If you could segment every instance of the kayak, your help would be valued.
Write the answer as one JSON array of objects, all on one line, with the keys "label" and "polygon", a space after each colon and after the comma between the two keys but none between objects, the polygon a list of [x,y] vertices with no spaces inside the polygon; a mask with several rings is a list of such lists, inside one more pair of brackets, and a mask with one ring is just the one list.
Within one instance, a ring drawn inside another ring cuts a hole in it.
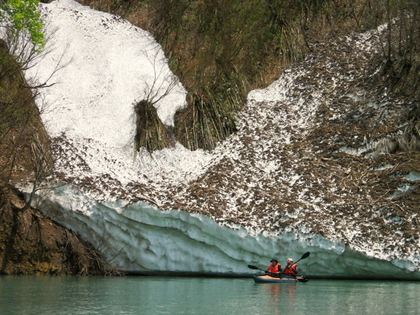
[{"label": "kayak", "polygon": [[307,279],[303,277],[291,278],[280,278],[272,277],[268,275],[254,275],[253,278],[255,283],[288,283],[293,284],[299,282],[305,282],[309,281]]},{"label": "kayak", "polygon": [[[297,276],[296,278],[292,275],[279,274],[284,277],[272,277],[266,274],[264,275],[253,275],[253,280],[254,278],[255,283],[293,283],[291,284],[298,282],[308,282],[308,278],[307,280],[304,276]],[[256,270],[265,271],[263,272],[267,273],[267,271],[253,265],[248,265],[248,268]],[[296,263],[303,259],[305,259],[310,256],[310,252],[306,252],[306,253],[302,255],[303,256],[294,263]]]}]

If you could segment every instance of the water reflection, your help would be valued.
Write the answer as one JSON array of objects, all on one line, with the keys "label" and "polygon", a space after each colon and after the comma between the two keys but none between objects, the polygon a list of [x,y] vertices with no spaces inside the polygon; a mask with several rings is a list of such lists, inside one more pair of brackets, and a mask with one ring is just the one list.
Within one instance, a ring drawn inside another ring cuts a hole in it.
[{"label": "water reflection", "polygon": [[297,291],[297,284],[257,284],[257,286],[261,286],[265,294],[270,297],[271,311],[272,314],[280,314],[280,310],[284,310],[286,309],[291,312],[295,312],[296,299]]},{"label": "water reflection", "polygon": [[303,284],[255,284],[252,279],[180,278],[138,277],[107,278],[95,277],[90,278],[70,277],[26,277],[0,276],[0,314],[15,315],[49,314],[70,315],[86,314],[91,315],[170,314],[215,314],[219,315],[294,314],[329,315],[366,314],[373,315],[418,314],[420,295],[420,282],[326,281],[313,281]]}]

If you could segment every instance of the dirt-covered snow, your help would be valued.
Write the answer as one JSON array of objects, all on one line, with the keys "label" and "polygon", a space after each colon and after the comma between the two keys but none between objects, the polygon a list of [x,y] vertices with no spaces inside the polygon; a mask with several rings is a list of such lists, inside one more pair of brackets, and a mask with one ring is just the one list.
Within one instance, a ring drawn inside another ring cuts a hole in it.
[{"label": "dirt-covered snow", "polygon": [[[280,235],[286,232],[298,232],[313,235],[318,234],[379,259],[409,261],[413,270],[420,268],[418,217],[419,207],[420,153],[380,150],[381,144],[402,130],[401,117],[410,109],[410,104],[392,97],[380,83],[381,52],[379,38],[381,29],[362,34],[354,34],[326,43],[312,44],[312,52],[301,62],[284,71],[277,80],[265,89],[251,91],[243,110],[237,113],[238,131],[222,142],[212,152],[187,150],[181,145],[151,153],[134,151],[134,103],[142,98],[145,89],[153,83],[157,69],[167,74],[166,61],[158,45],[149,34],[116,17],[81,6],[71,0],[59,0],[42,6],[51,37],[51,51],[38,61],[37,66],[27,71],[27,76],[42,81],[49,77],[60,60],[65,64],[49,81],[57,84],[42,90],[39,105],[44,108],[42,117],[53,140],[56,163],[55,181],[71,183],[86,195],[101,201],[115,200],[146,201],[162,209],[177,209],[204,214],[220,224],[230,227],[244,227],[254,234]],[[185,105],[185,92],[180,85],[157,105],[159,117],[167,125],[172,125],[174,112]]]}]

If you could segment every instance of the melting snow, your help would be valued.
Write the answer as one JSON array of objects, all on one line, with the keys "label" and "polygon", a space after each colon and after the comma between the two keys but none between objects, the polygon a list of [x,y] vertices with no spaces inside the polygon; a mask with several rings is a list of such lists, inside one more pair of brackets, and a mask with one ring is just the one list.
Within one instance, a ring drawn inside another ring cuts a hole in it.
[{"label": "melting snow", "polygon": [[[359,101],[370,110],[380,110],[379,101],[386,105],[386,98],[363,103],[367,93],[358,81],[368,71],[369,55],[375,53],[376,32],[349,36],[336,43],[330,43],[326,53],[313,54],[300,64],[289,69],[267,88],[250,92],[246,106],[237,116],[239,131],[220,143],[213,152],[187,150],[181,144],[151,154],[145,151],[135,152],[133,142],[135,130],[134,104],[151,94],[161,96],[175,79],[168,68],[166,57],[151,35],[116,16],[92,10],[71,0],[57,0],[41,6],[48,36],[47,51],[25,75],[34,82],[52,84],[42,90],[37,103],[47,130],[52,137],[56,158],[56,176],[50,184],[66,182],[73,186],[55,186],[37,201],[43,202],[41,208],[56,220],[80,233],[104,251],[111,262],[122,269],[138,272],[163,270],[189,272],[246,273],[246,263],[266,263],[271,256],[298,256],[309,250],[314,254],[302,264],[307,273],[317,276],[366,276],[383,277],[391,274],[398,278],[420,277],[417,271],[420,265],[419,238],[414,235],[409,244],[400,225],[408,221],[386,208],[389,201],[372,201],[367,186],[372,177],[357,159],[344,156],[351,151],[365,153],[360,148],[368,144],[361,133],[346,140],[338,130],[345,122],[361,120],[363,115]],[[186,92],[180,83],[155,105],[160,119],[168,126],[173,126],[174,113],[185,105]],[[385,172],[389,167],[376,165],[370,168],[375,172]],[[339,159],[329,152],[343,155]],[[321,128],[332,128],[321,134]],[[382,222],[392,222],[389,228]],[[402,105],[396,102],[393,109]]]}]

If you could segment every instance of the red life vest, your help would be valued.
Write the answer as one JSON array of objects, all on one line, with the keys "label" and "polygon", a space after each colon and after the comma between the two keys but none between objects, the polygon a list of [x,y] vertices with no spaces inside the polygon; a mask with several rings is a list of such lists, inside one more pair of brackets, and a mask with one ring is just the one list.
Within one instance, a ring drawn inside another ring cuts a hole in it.
[{"label": "red life vest", "polygon": [[281,272],[281,264],[277,263],[274,267],[271,263],[268,267],[267,270],[271,273],[277,273]]},{"label": "red life vest", "polygon": [[297,274],[297,269],[298,265],[297,264],[294,264],[290,265],[286,265],[284,268],[284,274]]}]

